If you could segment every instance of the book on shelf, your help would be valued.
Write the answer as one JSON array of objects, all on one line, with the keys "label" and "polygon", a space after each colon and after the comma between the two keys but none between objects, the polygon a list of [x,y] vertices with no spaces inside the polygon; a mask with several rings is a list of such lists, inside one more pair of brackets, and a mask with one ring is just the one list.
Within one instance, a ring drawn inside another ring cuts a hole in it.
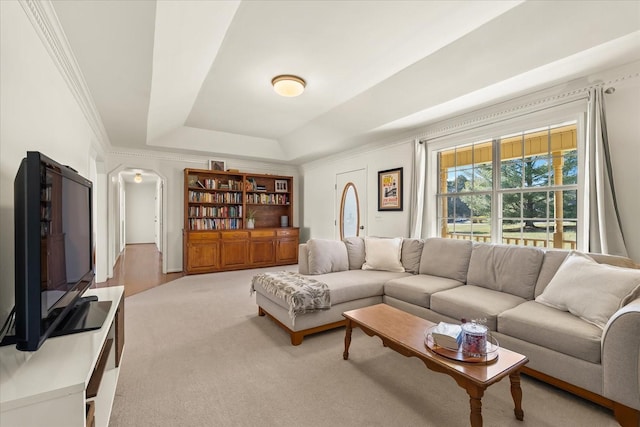
[{"label": "book on shelf", "polygon": [[457,350],[462,341],[462,329],[460,325],[443,322],[440,322],[431,332],[435,344],[439,346],[454,350]]}]

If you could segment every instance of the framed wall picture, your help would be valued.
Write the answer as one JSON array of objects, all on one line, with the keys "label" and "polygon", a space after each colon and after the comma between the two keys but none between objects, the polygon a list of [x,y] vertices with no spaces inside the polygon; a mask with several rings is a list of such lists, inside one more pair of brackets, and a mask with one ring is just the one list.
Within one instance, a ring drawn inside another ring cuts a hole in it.
[{"label": "framed wall picture", "polygon": [[226,166],[225,161],[219,160],[209,160],[209,168],[210,170],[219,171],[224,171],[226,170]]},{"label": "framed wall picture", "polygon": [[286,180],[275,180],[275,192],[288,192],[288,181]]},{"label": "framed wall picture", "polygon": [[403,168],[397,168],[378,172],[378,211],[403,211]]}]

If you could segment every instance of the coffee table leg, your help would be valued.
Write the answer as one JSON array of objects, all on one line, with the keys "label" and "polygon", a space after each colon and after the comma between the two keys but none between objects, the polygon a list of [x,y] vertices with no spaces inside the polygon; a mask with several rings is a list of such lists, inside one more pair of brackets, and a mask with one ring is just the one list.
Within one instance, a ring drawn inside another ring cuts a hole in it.
[{"label": "coffee table leg", "polygon": [[520,373],[521,372],[517,371],[509,375],[511,386],[511,392],[514,402],[514,413],[517,420],[523,421],[524,413],[521,406],[522,402],[522,392],[520,382]]},{"label": "coffee table leg", "polygon": [[470,385],[466,388],[470,398],[470,423],[472,427],[482,427],[483,423],[481,410],[482,406],[481,399],[484,393],[484,389],[476,387]]},{"label": "coffee table leg", "polygon": [[351,341],[352,327],[352,323],[350,319],[347,319],[346,323],[345,336],[345,348],[343,354],[343,358],[344,360],[348,360],[349,354],[349,349]]}]

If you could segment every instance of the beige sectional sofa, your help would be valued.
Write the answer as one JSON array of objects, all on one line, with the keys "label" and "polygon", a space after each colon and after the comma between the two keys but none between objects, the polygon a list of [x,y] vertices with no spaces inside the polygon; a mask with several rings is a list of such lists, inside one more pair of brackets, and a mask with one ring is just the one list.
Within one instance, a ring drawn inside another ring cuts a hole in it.
[{"label": "beige sectional sofa", "polygon": [[462,319],[483,319],[502,346],[526,355],[530,361],[524,372],[612,409],[621,425],[638,425],[640,410],[640,281],[640,271],[630,259],[612,256],[503,245],[476,243],[470,241],[435,238],[425,239],[376,239],[348,238],[344,242],[313,239],[299,247],[299,272],[329,286],[332,308],[299,315],[292,319],[285,301],[256,286],[256,301],[261,315],[267,314],[290,333],[292,344],[298,345],[306,335],[344,325],[343,311],[381,303],[388,304],[432,321],[458,322]]}]

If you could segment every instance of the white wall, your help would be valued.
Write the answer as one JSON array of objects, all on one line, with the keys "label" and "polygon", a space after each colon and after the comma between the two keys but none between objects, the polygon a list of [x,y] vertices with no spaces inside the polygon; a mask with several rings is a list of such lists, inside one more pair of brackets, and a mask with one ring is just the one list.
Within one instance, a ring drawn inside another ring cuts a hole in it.
[{"label": "white wall", "polygon": [[156,187],[156,180],[147,182],[137,183],[125,182],[126,211],[126,244],[155,243],[155,233]]},{"label": "white wall", "polygon": [[13,181],[21,160],[29,150],[40,151],[60,163],[70,165],[85,177],[89,176],[90,164],[95,162],[96,138],[53,60],[45,48],[20,4],[14,1],[1,1],[0,6],[0,114],[0,276],[0,322],[4,320],[14,303],[14,254]]},{"label": "white wall", "polygon": [[[337,191],[335,187],[337,174],[359,169],[367,169],[367,204],[365,211],[367,228],[364,235],[387,237],[409,235],[409,203],[411,191],[412,159],[412,141],[405,141],[388,146],[365,149],[306,164],[302,168],[304,177],[303,182],[304,187],[303,192],[302,209],[301,242],[313,238],[322,238],[333,239],[335,235]],[[377,212],[378,171],[391,169],[403,167],[404,194],[403,211],[395,211]]]}]

